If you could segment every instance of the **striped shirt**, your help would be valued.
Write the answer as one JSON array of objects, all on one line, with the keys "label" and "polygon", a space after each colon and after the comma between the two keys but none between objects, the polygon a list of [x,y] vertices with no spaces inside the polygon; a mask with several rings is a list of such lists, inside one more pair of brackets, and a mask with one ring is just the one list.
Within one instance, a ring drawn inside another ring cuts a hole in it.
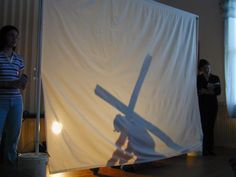
[{"label": "striped shirt", "polygon": [[[12,59],[8,59],[5,54],[4,52],[0,52],[0,81],[11,81],[19,79],[20,75],[20,71],[24,68],[24,64],[21,56],[20,56],[14,52],[11,58]],[[21,94],[20,89],[11,89],[13,88],[5,89],[1,89],[0,87],[0,99],[16,98],[21,96]]]}]

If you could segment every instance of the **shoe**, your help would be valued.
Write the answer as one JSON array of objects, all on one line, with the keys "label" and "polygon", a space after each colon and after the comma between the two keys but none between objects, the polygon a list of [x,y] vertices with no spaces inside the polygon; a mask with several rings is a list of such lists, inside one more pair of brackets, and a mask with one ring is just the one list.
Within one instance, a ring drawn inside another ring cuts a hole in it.
[{"label": "shoe", "polygon": [[135,167],[132,165],[123,165],[122,164],[121,169],[127,172],[134,172],[135,171]]},{"label": "shoe", "polygon": [[212,151],[208,152],[210,151],[203,151],[202,155],[205,156],[215,156],[217,154]]},{"label": "shoe", "polygon": [[217,154],[212,151],[208,153],[210,154],[208,155],[214,156]]},{"label": "shoe", "polygon": [[92,171],[94,175],[97,175],[98,174],[99,168],[94,168],[89,170]]},{"label": "shoe", "polygon": [[120,169],[121,169],[121,166],[111,166],[111,168]]},{"label": "shoe", "polygon": [[202,154],[202,156],[206,156],[210,155],[208,151],[203,151]]}]

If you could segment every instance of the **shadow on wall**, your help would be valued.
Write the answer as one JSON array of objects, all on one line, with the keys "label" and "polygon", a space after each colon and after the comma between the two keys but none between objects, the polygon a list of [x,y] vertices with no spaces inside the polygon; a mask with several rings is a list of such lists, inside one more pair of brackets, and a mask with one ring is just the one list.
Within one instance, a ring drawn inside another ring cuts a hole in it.
[{"label": "shadow on wall", "polygon": [[145,77],[151,62],[152,56],[147,55],[145,59],[135,86],[128,106],[127,106],[120,101],[104,89],[101,86],[97,85],[94,93],[124,114],[124,116],[117,114],[113,122],[115,131],[120,133],[119,137],[115,144],[117,149],[113,152],[112,157],[107,161],[107,166],[120,165],[124,164],[131,159],[135,159],[135,163],[139,163],[153,160],[166,158],[165,156],[155,151],[155,143],[149,133],[150,132],[154,135],[160,139],[168,146],[178,152],[184,152],[182,147],[177,144],[167,135],[161,130],[152,124],[136,113],[134,112],[134,108]]}]

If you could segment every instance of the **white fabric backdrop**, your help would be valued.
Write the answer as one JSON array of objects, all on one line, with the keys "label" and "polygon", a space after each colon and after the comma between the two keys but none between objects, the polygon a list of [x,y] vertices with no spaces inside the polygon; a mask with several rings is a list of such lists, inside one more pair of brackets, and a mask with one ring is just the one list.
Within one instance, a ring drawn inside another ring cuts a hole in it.
[{"label": "white fabric backdrop", "polygon": [[[51,172],[56,172],[74,169],[81,169],[102,166],[109,166],[127,163],[135,163],[146,162],[166,158],[194,150],[200,150],[201,146],[202,136],[198,106],[196,86],[196,16],[192,14],[148,0],[45,0],[44,9],[42,75],[44,91],[47,129],[47,139],[48,151],[50,156],[49,165]],[[56,121],[61,127],[61,132],[57,134],[53,133],[52,128]]]}]

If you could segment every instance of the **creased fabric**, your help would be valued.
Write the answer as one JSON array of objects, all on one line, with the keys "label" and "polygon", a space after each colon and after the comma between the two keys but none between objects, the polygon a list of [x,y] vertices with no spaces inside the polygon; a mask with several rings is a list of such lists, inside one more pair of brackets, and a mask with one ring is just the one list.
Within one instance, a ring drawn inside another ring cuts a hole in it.
[{"label": "creased fabric", "polygon": [[[77,169],[82,169],[106,166],[146,162],[174,156],[194,150],[200,150],[202,137],[196,87],[196,32],[196,16],[192,14],[149,0],[45,0],[44,5],[42,63],[42,74],[44,93],[47,130],[47,144],[50,157],[49,162],[50,172],[56,172]],[[53,125],[60,125],[61,132],[56,135],[52,130]]]}]

